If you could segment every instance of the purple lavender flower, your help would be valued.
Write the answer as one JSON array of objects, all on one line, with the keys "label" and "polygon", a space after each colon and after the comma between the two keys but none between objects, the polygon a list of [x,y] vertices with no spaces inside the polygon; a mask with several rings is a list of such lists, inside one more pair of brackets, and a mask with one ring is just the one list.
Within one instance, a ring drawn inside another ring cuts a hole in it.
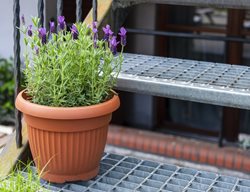
[{"label": "purple lavender flower", "polygon": [[98,25],[97,21],[94,21],[92,24],[92,28],[95,29],[93,28],[97,28],[97,23]]},{"label": "purple lavender flower", "polygon": [[98,30],[97,29],[93,29],[94,36],[93,34],[94,49],[95,48],[97,48],[98,32]]},{"label": "purple lavender flower", "polygon": [[25,25],[25,19],[24,14],[22,14],[21,19],[22,25]]},{"label": "purple lavender flower", "polygon": [[65,21],[65,17],[63,16],[58,16],[58,24],[60,29],[63,30],[65,29],[66,25]]},{"label": "purple lavender flower", "polygon": [[39,53],[39,47],[37,46],[35,46],[34,49],[36,53],[37,56]]},{"label": "purple lavender flower", "polygon": [[48,22],[50,23],[50,31],[51,35],[53,33],[55,33],[55,23],[52,21]]},{"label": "purple lavender flower", "polygon": [[79,33],[77,28],[75,24],[73,24],[71,29],[71,33],[74,40],[78,39],[78,37]]},{"label": "purple lavender flower", "polygon": [[32,25],[29,25],[28,28],[27,32],[28,36],[30,36],[31,37],[33,33],[32,30]]},{"label": "purple lavender flower", "polygon": [[112,37],[113,33],[111,29],[110,30],[110,25],[105,25],[107,26],[102,28],[104,33],[104,40],[107,41]]},{"label": "purple lavender flower", "polygon": [[98,35],[97,22],[93,22],[92,27],[93,36],[94,48],[97,48],[97,43]]},{"label": "purple lavender flower", "polygon": [[98,29],[96,28],[95,28],[91,30],[94,32],[92,33],[97,34],[98,33]]},{"label": "purple lavender flower", "polygon": [[94,35],[98,33],[97,26],[97,22],[96,21],[92,23],[92,31],[94,34]]},{"label": "purple lavender flower", "polygon": [[46,37],[46,28],[40,28],[38,29],[39,35],[40,40],[41,38],[42,44],[45,44],[47,40]]},{"label": "purple lavender flower", "polygon": [[120,33],[118,33],[120,36],[121,45],[124,46],[126,46],[126,34],[127,32],[125,28],[123,27],[120,28]]},{"label": "purple lavender flower", "polygon": [[117,42],[116,36],[113,36],[109,41],[109,43],[110,49],[114,56],[115,54],[116,56],[117,50],[117,44],[118,46],[119,42]]}]

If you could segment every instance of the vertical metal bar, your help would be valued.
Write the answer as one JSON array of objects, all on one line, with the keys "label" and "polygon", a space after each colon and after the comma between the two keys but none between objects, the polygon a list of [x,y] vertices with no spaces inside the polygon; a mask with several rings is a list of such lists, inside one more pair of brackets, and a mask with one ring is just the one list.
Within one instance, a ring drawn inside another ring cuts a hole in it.
[{"label": "vertical metal bar", "polygon": [[219,131],[218,145],[219,147],[223,147],[224,131],[224,126],[222,125]]},{"label": "vertical metal bar", "polygon": [[[57,0],[57,19],[58,17],[58,16],[62,16],[63,12],[63,0]],[[59,29],[57,24],[57,26],[57,32]]]},{"label": "vertical metal bar", "polygon": [[[14,0],[13,11],[14,19],[13,17],[14,36],[14,68],[15,88],[15,98],[16,98],[18,93],[19,93],[20,84],[20,80],[21,76],[20,69],[20,32],[18,29],[20,26],[20,5],[19,0]],[[18,148],[20,148],[22,145],[22,131],[21,116],[21,112],[16,109],[15,110],[15,116],[16,136],[16,143]]]},{"label": "vertical metal bar", "polygon": [[97,21],[97,0],[93,0],[92,7],[93,5],[93,21]]},{"label": "vertical metal bar", "polygon": [[57,0],[57,17],[62,15],[63,13],[63,0]]},{"label": "vertical metal bar", "polygon": [[[223,109],[223,119],[222,117],[223,122],[222,126],[224,127],[224,136],[227,141],[233,142],[237,142],[240,131],[240,110],[235,108],[225,107]],[[241,33],[243,28],[245,13],[243,10],[229,9],[228,11],[227,32],[227,36],[238,37],[243,37]],[[241,64],[243,60],[243,43],[241,42],[232,42],[228,41],[226,45],[226,62],[230,64]]]},{"label": "vertical metal bar", "polygon": [[116,35],[118,33],[119,23],[119,18],[120,12],[119,14],[120,10],[119,8],[117,9],[116,9],[112,12],[114,12],[113,15],[113,30]]},{"label": "vertical metal bar", "polygon": [[82,20],[82,0],[76,0],[76,21],[79,22]]},{"label": "vertical metal bar", "polygon": [[43,28],[44,24],[44,1],[42,0],[38,0],[38,16],[40,19],[40,24]]}]

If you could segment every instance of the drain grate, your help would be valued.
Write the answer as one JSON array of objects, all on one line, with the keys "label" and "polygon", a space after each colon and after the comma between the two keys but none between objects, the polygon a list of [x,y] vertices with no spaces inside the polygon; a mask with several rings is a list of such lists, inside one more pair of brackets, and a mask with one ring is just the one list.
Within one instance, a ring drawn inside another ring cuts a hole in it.
[{"label": "drain grate", "polygon": [[180,167],[173,165],[156,163],[152,161],[142,160],[136,158],[106,153],[103,157],[100,166],[100,170],[97,177],[89,181],[81,181],[72,183],[60,184],[48,184],[47,182],[43,182],[43,186],[55,192],[99,192],[103,191],[122,192],[138,191],[145,192],[165,192],[169,191],[176,192],[250,192],[250,180],[235,178],[237,177],[232,177],[220,175],[211,172],[201,171],[195,169]]},{"label": "drain grate", "polygon": [[250,109],[250,67],[208,62],[203,62],[170,58],[133,54],[124,54],[124,61],[121,73],[118,78],[117,89],[121,90],[144,93],[152,95],[161,96],[179,99],[194,101],[232,107],[236,107],[246,109]]}]

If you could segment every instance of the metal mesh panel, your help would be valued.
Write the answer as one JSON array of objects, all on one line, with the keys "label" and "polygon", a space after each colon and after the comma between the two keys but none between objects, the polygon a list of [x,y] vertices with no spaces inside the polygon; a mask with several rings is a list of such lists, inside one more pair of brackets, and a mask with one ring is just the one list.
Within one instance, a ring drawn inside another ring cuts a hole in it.
[{"label": "metal mesh panel", "polygon": [[165,58],[149,56],[138,55],[130,54],[126,54],[122,71],[123,74],[129,74],[137,76],[141,76],[159,79],[164,79],[172,81],[179,81],[185,83],[194,83],[202,85],[214,86],[222,88],[237,89],[247,91],[249,92],[250,86],[250,68],[245,66],[240,66],[225,64],[206,62],[202,62],[190,60],[185,60],[170,58]]},{"label": "metal mesh panel", "polygon": [[139,92],[154,95],[193,101],[215,104],[224,106],[235,107],[250,109],[250,68],[246,66],[233,65],[217,63],[169,58],[132,54],[125,54],[124,61],[121,73],[118,78],[117,88],[121,90]]},{"label": "metal mesh panel", "polygon": [[82,181],[63,184],[49,184],[44,181],[42,182],[44,187],[56,192],[70,192],[74,191],[79,192],[99,192],[103,191],[122,192],[138,191],[145,192],[165,192],[169,191],[178,192],[232,192],[250,192],[250,180],[241,179],[234,177],[225,176],[210,172],[196,170],[196,169],[180,167],[173,165],[157,163],[152,161],[142,160],[136,158],[112,154],[104,154],[104,155],[100,164],[100,170],[97,177],[89,181]]},{"label": "metal mesh panel", "polygon": [[187,0],[189,1],[185,0],[114,0],[113,3],[114,4],[113,7],[116,8],[122,8],[129,7],[133,5],[145,3],[157,3],[161,4],[178,5],[199,6],[223,8],[245,9],[249,9],[250,7],[250,2],[247,0]]}]

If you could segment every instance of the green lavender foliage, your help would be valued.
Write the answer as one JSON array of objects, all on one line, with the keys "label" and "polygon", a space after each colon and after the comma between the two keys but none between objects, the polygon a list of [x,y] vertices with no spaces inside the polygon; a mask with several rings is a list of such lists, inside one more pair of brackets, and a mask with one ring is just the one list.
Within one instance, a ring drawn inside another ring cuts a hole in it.
[{"label": "green lavender foliage", "polygon": [[[3,192],[49,192],[49,190],[43,188],[40,183],[40,175],[33,172],[32,167],[31,169],[31,164],[25,165],[25,168],[23,168],[23,163],[20,163],[17,168],[10,173],[6,178],[0,178],[0,191]],[[20,170],[25,169],[25,173]]]},{"label": "green lavender foliage", "polygon": [[[63,107],[86,106],[97,104],[109,99],[112,95],[112,88],[116,82],[117,77],[121,69],[121,65],[123,58],[122,53],[115,57],[110,50],[106,42],[102,40],[97,41],[97,48],[93,47],[92,31],[86,24],[82,23],[75,24],[79,32],[78,39],[73,40],[71,32],[65,30],[51,34],[47,33],[47,37],[50,39],[44,46],[39,38],[38,28],[39,18],[33,18],[33,34],[31,37],[27,35],[27,28],[22,28],[21,30],[25,35],[24,41],[27,47],[30,47],[26,50],[25,59],[26,67],[24,71],[26,92],[32,102],[37,104],[56,107]],[[37,55],[36,49],[40,49]]]}]

